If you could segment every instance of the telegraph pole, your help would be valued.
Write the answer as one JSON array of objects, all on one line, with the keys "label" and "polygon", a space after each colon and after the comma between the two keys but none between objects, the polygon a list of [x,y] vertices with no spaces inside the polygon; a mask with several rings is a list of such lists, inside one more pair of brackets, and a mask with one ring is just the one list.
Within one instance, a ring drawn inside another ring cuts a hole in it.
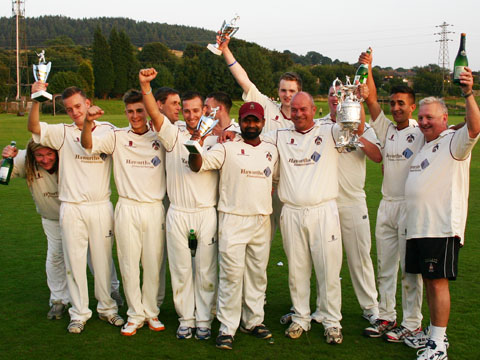
[{"label": "telegraph pole", "polygon": [[442,73],[442,95],[445,96],[445,82],[448,81],[450,64],[449,59],[448,41],[454,41],[448,38],[448,34],[455,33],[451,31],[448,31],[448,27],[454,25],[444,22],[440,25],[435,26],[441,29],[439,33],[434,33],[434,35],[439,35],[440,39],[435,41],[440,43],[440,46],[438,60],[438,65],[440,66]]}]

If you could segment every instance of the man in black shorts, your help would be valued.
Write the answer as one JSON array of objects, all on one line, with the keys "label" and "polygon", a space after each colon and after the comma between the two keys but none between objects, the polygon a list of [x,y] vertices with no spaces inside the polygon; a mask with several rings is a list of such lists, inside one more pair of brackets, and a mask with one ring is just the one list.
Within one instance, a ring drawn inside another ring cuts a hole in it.
[{"label": "man in black shorts", "polygon": [[418,122],[425,139],[425,143],[411,163],[405,187],[405,193],[407,213],[407,224],[406,273],[421,273],[425,284],[431,320],[431,324],[425,348],[418,351],[418,360],[440,360],[447,359],[447,347],[444,340],[450,312],[449,280],[455,280],[457,275],[458,251],[463,242],[467,215],[469,180],[469,170],[472,150],[478,139],[480,132],[480,111],[472,94],[473,76],[469,67],[459,76],[466,105],[466,125],[457,130],[448,128],[448,110],[443,100],[433,97],[424,98],[419,104]]}]

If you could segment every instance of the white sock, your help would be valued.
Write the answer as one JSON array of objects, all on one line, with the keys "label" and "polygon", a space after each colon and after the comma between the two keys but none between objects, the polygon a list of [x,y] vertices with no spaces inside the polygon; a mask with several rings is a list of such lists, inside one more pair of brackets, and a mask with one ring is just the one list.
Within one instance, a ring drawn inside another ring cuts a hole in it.
[{"label": "white sock", "polygon": [[430,330],[430,334],[429,338],[435,341],[438,347],[438,345],[444,346],[444,339],[446,331],[446,327],[439,327],[431,325]]}]

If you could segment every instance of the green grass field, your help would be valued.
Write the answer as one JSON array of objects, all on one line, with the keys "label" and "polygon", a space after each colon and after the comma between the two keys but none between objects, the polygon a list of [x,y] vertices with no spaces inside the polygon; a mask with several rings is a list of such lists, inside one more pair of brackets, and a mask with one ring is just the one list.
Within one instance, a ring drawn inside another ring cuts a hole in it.
[{"label": "green grass field", "polygon": [[[167,325],[164,332],[156,333],[144,328],[131,338],[121,336],[119,330],[99,320],[95,311],[96,302],[93,295],[93,282],[90,274],[90,308],[95,312],[81,335],[67,334],[68,316],[58,321],[46,320],[49,295],[45,274],[46,240],[30,194],[23,179],[14,179],[9,186],[0,186],[0,240],[1,246],[0,297],[1,331],[0,359],[132,359],[139,358],[184,359],[211,358],[234,359],[244,358],[261,359],[416,359],[415,351],[402,344],[389,344],[381,339],[369,339],[362,336],[362,330],[369,324],[361,318],[361,310],[354,295],[345,258],[342,273],[342,302],[344,343],[338,347],[325,344],[322,325],[312,324],[312,330],[297,340],[287,339],[283,334],[285,327],[278,320],[290,307],[287,260],[278,234],[273,244],[268,271],[268,285],[265,323],[273,332],[275,341],[273,345],[239,332],[235,336],[234,351],[222,351],[215,348],[213,339],[202,343],[193,339],[180,341],[174,338],[178,323],[172,300],[171,289],[168,283],[166,299],[159,318]],[[480,348],[478,338],[480,279],[479,261],[480,245],[476,234],[480,233],[480,159],[480,146],[474,150],[471,171],[470,200],[465,246],[460,253],[459,278],[451,284],[452,308],[448,333],[450,344],[449,359],[480,359]],[[0,144],[2,148],[14,139],[22,149],[30,136],[26,129],[27,118],[13,115],[0,114]],[[366,189],[373,235],[382,179],[380,165],[368,161]],[[122,106],[118,101],[96,102],[107,112],[103,119],[124,127],[127,122],[122,113]],[[70,122],[67,116],[43,115],[42,120],[52,123]],[[375,238],[372,238],[372,256],[376,268]],[[424,301],[424,325],[428,324],[428,310]],[[312,285],[311,307],[315,306],[315,289]],[[237,117],[239,104],[236,103],[231,117]],[[117,194],[112,180],[113,190],[112,202],[116,202]],[[451,123],[461,122],[462,116],[451,118]],[[326,104],[320,103],[324,115],[328,112]],[[213,324],[214,338],[218,329],[218,321]],[[397,306],[399,319],[401,319],[401,308]],[[125,305],[119,312],[125,316]],[[283,267],[275,265],[280,261],[284,263]]]}]

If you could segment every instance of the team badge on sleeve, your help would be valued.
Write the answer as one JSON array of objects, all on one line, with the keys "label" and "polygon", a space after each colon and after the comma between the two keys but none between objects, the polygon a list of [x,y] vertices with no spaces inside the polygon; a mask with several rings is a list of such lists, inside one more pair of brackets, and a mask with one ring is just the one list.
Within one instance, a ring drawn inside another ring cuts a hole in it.
[{"label": "team badge on sleeve", "polygon": [[408,143],[411,143],[415,140],[415,136],[413,134],[409,134],[406,139]]},{"label": "team badge on sleeve", "polygon": [[267,152],[266,155],[266,157],[268,161],[272,161],[272,154],[269,152]]},{"label": "team badge on sleeve", "polygon": [[152,158],[151,162],[155,167],[159,165],[161,162],[161,160],[156,156],[153,158]]},{"label": "team badge on sleeve", "polygon": [[315,139],[315,144],[317,145],[321,145],[323,140],[322,141],[322,137],[321,136],[317,136]]},{"label": "team badge on sleeve", "polygon": [[160,146],[160,142],[158,140],[154,140],[152,143],[152,148],[155,150],[159,150]]}]

